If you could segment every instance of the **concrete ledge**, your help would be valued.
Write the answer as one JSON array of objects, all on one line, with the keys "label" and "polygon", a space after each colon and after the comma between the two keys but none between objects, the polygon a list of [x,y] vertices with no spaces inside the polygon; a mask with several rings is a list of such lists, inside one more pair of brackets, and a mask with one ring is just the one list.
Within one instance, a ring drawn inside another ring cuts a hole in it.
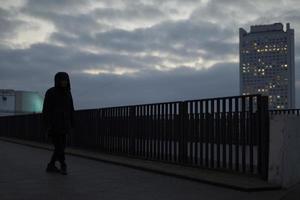
[{"label": "concrete ledge", "polygon": [[[255,191],[260,191],[273,190],[280,189],[280,186],[274,185],[255,177],[238,174],[234,173],[230,173],[212,170],[203,169],[172,164],[154,161],[139,159],[125,156],[121,156],[92,151],[85,150],[72,148],[66,148],[66,154],[85,158],[100,161],[119,165],[142,170],[148,171],[190,180],[229,188],[244,191],[250,192]],[[52,145],[12,138],[4,137],[0,137],[0,140],[15,143],[48,150],[53,150]]]}]

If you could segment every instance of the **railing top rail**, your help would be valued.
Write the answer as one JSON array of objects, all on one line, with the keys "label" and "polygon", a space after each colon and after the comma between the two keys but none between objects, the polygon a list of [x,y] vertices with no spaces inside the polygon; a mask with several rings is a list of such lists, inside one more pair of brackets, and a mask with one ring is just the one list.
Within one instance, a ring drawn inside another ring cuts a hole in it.
[{"label": "railing top rail", "polygon": [[283,114],[292,115],[290,114],[294,115],[297,114],[295,115],[300,115],[300,109],[281,109],[277,110],[269,110],[269,111],[271,115]]},{"label": "railing top rail", "polygon": [[[113,106],[98,108],[87,109],[83,109],[75,110],[80,112],[91,111],[96,111],[110,109],[115,109],[130,108],[144,106],[154,106],[159,105],[174,104],[186,102],[188,103],[192,102],[201,101],[208,101],[226,99],[244,98],[251,97],[260,97],[263,95],[259,94],[255,94],[251,95],[235,96],[220,97],[210,98],[197,99],[191,100],[174,101],[166,102],[149,103],[145,104],[122,105],[124,106]],[[39,114],[41,113],[30,113],[26,114],[23,115],[30,115]],[[6,116],[1,116],[4,117],[8,117]],[[14,116],[16,115],[11,115]]]},{"label": "railing top rail", "polygon": [[300,109],[277,109],[273,110],[273,109],[268,111],[273,112],[279,112],[282,111],[280,112],[285,111],[300,111]]},{"label": "railing top rail", "polygon": [[140,104],[127,105],[119,106],[114,106],[106,107],[91,109],[81,109],[77,111],[93,110],[111,109],[114,108],[114,109],[118,108],[122,109],[120,108],[130,108],[140,106],[150,106],[157,105],[170,104],[174,104],[183,102],[185,101],[174,101],[170,102],[164,102],[156,103]]},{"label": "railing top rail", "polygon": [[251,97],[256,97],[263,96],[260,94],[255,94],[253,95],[234,96],[220,97],[210,98],[206,98],[200,99],[186,100],[180,101],[162,102],[155,103],[137,104],[128,105],[118,106],[111,106],[99,108],[91,109],[81,109],[77,111],[92,110],[96,110],[118,108],[125,108],[141,106],[151,106],[155,105],[172,104],[186,102],[204,101],[214,100],[221,99],[230,99],[239,98],[246,97],[244,98]]},{"label": "railing top rail", "polygon": [[263,95],[259,94],[255,94],[253,95],[249,95],[235,96],[219,97],[211,98],[197,99],[191,100],[187,100],[184,102],[188,102],[203,101],[215,100],[224,99],[232,99],[237,98],[241,98],[245,97],[243,98],[252,97],[260,97]]},{"label": "railing top rail", "polygon": [[43,113],[38,113],[32,112],[34,113],[18,113],[14,115],[15,114],[5,115],[1,115],[0,118],[13,117],[20,117],[29,116],[40,115]]}]

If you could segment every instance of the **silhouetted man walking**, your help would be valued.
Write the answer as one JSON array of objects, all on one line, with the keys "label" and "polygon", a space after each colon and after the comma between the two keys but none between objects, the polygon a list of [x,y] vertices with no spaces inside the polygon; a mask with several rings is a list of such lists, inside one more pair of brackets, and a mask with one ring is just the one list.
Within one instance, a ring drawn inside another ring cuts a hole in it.
[{"label": "silhouetted man walking", "polygon": [[[70,82],[68,74],[64,72],[58,72],[55,76],[55,86],[47,90],[44,101],[43,110],[43,119],[45,128],[47,132],[52,139],[53,144],[55,148],[53,154],[49,163],[48,163],[46,171],[49,172],[60,172],[66,175],[67,173],[67,166],[65,162],[65,158],[66,136],[67,133],[68,135],[74,124],[74,116],[73,118],[74,109],[72,97],[71,92]],[[60,171],[55,165],[55,161],[59,161],[61,166]]]}]

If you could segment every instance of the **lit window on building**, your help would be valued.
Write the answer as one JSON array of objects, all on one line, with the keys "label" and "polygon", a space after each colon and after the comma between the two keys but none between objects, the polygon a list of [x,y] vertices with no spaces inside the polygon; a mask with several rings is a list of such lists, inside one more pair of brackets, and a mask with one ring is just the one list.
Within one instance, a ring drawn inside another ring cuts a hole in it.
[{"label": "lit window on building", "polygon": [[[266,25],[256,27],[252,31],[252,26],[250,32],[255,31],[256,34],[249,34],[244,30],[240,32],[241,44],[240,55],[242,61],[240,65],[240,74],[243,86],[240,93],[244,95],[248,93],[253,94],[260,93],[269,96],[269,102],[272,102],[272,106],[270,103],[270,108],[287,108],[291,108],[291,104],[290,97],[284,98],[290,90],[290,80],[289,76],[290,70],[294,70],[294,65],[290,66],[290,58],[288,48],[290,49],[290,47],[287,43],[287,39],[284,39],[283,34],[286,38],[290,37],[287,28],[287,31],[282,30],[281,32],[276,31],[276,35],[271,31],[273,27],[281,28],[278,24]],[[264,27],[268,27],[268,31],[264,31]]]}]

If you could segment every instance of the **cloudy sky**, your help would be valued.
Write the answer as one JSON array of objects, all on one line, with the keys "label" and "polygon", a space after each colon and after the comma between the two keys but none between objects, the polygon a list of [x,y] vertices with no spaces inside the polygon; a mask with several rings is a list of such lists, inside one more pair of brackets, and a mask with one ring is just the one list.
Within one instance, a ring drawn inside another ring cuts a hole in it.
[{"label": "cloudy sky", "polygon": [[0,0],[0,89],[30,90],[37,91],[43,96],[47,89],[53,85],[54,74],[59,71],[67,71],[71,77],[72,91],[76,109],[93,108],[111,106],[192,99],[211,97],[237,95],[239,86],[238,69],[238,28],[242,27],[249,31],[250,25],[259,24],[268,24],[278,22],[291,23],[291,27],[295,29],[296,81],[297,106],[300,107],[300,39],[298,32],[300,28],[300,0],[254,0],[250,1],[220,0],[98,0]]}]

